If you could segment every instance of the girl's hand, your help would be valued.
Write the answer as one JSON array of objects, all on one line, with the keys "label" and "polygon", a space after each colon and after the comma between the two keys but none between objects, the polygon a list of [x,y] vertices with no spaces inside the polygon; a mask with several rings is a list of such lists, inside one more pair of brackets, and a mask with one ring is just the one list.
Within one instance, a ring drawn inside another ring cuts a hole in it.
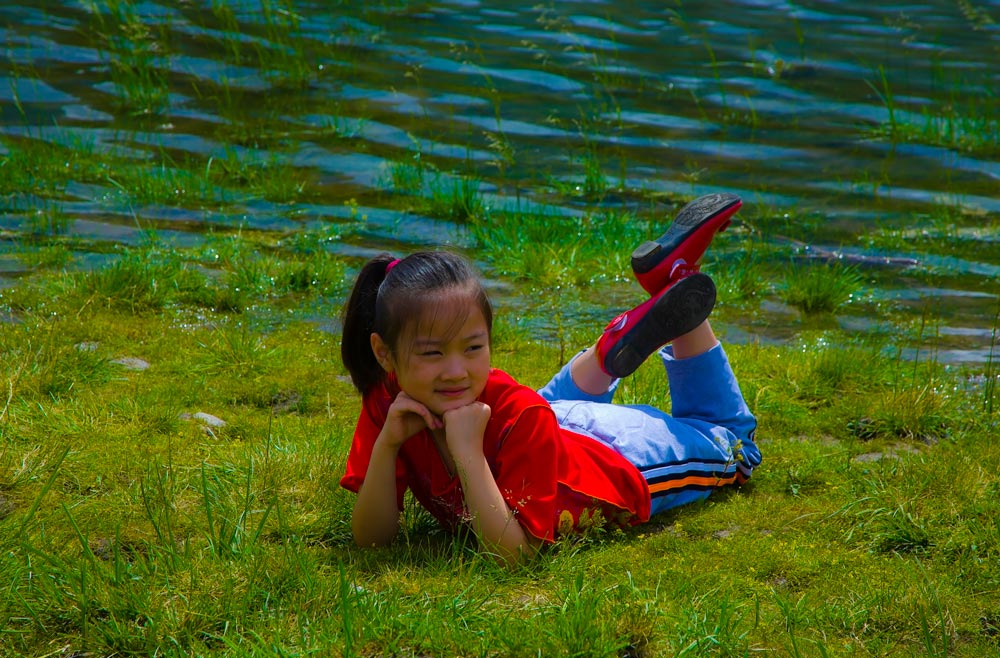
[{"label": "girl's hand", "polygon": [[446,411],[443,416],[447,444],[452,453],[456,458],[467,450],[475,448],[478,455],[482,455],[482,443],[486,426],[491,416],[491,407],[481,402],[475,401],[467,405],[454,409]]},{"label": "girl's hand", "polygon": [[430,412],[426,406],[414,399],[404,392],[400,392],[389,407],[385,423],[382,429],[381,436],[387,441],[389,445],[397,448],[416,433],[426,428],[433,430],[444,427],[442,420]]}]

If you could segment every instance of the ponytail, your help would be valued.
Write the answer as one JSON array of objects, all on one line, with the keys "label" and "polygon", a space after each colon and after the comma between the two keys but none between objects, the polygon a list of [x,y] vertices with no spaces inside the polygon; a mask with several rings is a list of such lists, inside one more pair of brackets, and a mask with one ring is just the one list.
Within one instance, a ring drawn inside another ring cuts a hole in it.
[{"label": "ponytail", "polygon": [[342,323],[341,357],[356,389],[363,394],[384,379],[385,373],[376,359],[372,349],[370,336],[374,330],[376,305],[379,289],[386,276],[387,266],[395,260],[390,254],[380,254],[364,265],[359,273],[349,298],[344,308]]},{"label": "ponytail", "polygon": [[387,254],[380,254],[364,265],[359,273],[344,310],[342,326],[341,357],[356,389],[363,394],[386,379],[386,373],[377,360],[371,346],[371,333],[377,333],[392,350],[396,351],[405,325],[411,319],[418,318],[438,292],[462,288],[468,295],[468,301],[480,310],[490,332],[493,318],[492,306],[475,270],[464,257],[447,251],[413,253],[400,261]]}]

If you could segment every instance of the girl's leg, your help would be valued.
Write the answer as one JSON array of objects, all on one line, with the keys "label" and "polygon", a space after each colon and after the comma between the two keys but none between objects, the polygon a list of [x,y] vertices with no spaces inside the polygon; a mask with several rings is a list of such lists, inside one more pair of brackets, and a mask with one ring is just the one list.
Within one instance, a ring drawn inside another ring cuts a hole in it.
[{"label": "girl's leg", "polygon": [[[712,490],[726,485],[745,482],[762,459],[755,441],[756,419],[746,404],[722,346],[717,341],[711,349],[683,358],[676,342],[661,352],[670,385],[672,407],[665,446],[679,457],[676,462],[667,461],[641,469],[650,485],[654,513],[708,496]],[[671,448],[673,441],[680,445]],[[691,346],[681,345],[682,350]]]},{"label": "girl's leg", "polygon": [[[600,364],[596,344],[578,355],[570,362],[570,374],[573,382],[578,389],[590,396],[604,396],[609,390],[616,379],[605,372]],[[674,339],[672,344],[674,357],[678,359],[689,358],[703,353],[715,346],[718,342],[707,320],[693,330]]]},{"label": "girl's leg", "polygon": [[707,352],[719,343],[708,321],[706,320],[693,330],[675,339],[672,343],[672,352],[675,359],[685,359],[695,357]]},{"label": "girl's leg", "polygon": [[605,373],[601,367],[598,358],[595,344],[580,354],[571,363],[571,372],[572,380],[580,390],[590,395],[602,395],[609,390],[616,379]]},{"label": "girl's leg", "polygon": [[619,382],[602,371],[597,361],[594,346],[579,353],[556,374],[539,392],[544,399],[551,403],[562,401],[586,401],[611,403]]},{"label": "girl's leg", "polygon": [[754,440],[756,420],[745,403],[724,351],[706,323],[659,352],[668,376],[672,401],[672,414],[648,405],[586,404],[580,400],[610,401],[610,395],[588,397],[574,381],[573,370],[592,375],[595,383],[600,380],[593,372],[594,355],[583,352],[554,379],[567,385],[561,391],[575,391],[551,402],[562,427],[603,442],[624,456],[642,472],[650,487],[653,513],[708,497],[715,489],[744,482],[762,459]]},{"label": "girl's leg", "polygon": [[652,354],[659,350],[662,346],[698,329],[710,315],[716,299],[716,287],[709,276],[699,273],[695,273],[673,282],[670,286],[633,309],[621,314],[609,323],[596,345],[597,359],[600,366],[608,375],[620,378],[632,374]]}]

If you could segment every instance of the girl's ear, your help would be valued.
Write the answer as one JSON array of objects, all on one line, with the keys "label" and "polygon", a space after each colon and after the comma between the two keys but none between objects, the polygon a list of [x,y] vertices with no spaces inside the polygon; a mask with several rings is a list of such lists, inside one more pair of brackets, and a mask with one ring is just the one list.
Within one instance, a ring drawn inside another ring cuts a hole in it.
[{"label": "girl's ear", "polygon": [[385,372],[393,372],[393,366],[390,351],[388,346],[378,333],[372,333],[370,336],[371,346],[376,359]]}]

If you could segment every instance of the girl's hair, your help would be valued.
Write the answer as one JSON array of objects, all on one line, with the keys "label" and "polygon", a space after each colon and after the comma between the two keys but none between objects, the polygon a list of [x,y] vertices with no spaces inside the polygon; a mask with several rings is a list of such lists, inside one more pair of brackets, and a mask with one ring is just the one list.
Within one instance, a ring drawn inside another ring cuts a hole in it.
[{"label": "girl's hair", "polygon": [[388,254],[380,254],[364,265],[359,273],[343,313],[341,356],[355,387],[363,394],[386,379],[386,373],[376,359],[371,346],[371,333],[377,333],[392,350],[398,352],[398,341],[409,322],[419,320],[426,305],[440,299],[440,293],[457,289],[468,291],[469,298],[478,306],[486,322],[488,331],[492,332],[492,305],[475,270],[464,257],[447,251],[415,252],[399,261]]}]

